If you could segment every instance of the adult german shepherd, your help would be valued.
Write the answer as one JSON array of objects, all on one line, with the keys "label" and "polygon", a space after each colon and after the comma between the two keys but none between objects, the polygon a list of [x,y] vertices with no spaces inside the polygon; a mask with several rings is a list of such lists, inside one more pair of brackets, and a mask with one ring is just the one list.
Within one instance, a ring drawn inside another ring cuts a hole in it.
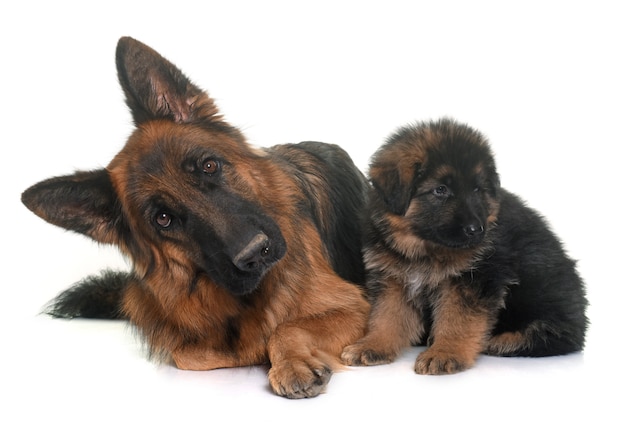
[{"label": "adult german shepherd", "polygon": [[449,119],[406,126],[391,136],[372,158],[369,174],[373,185],[369,202],[370,219],[365,228],[364,249],[368,287],[375,295],[367,335],[343,352],[345,363],[356,365],[373,365],[393,361],[402,349],[413,344],[428,344],[428,348],[417,356],[415,371],[420,374],[454,373],[472,366],[480,353],[504,356],[548,356],[578,351],[583,348],[587,325],[585,288],[572,260],[567,256],[559,240],[539,214],[525,205],[519,198],[501,187],[493,155],[485,137],[474,129]]},{"label": "adult german shepherd", "polygon": [[22,201],[29,209],[50,223],[86,235],[99,242],[117,246],[132,262],[131,273],[111,272],[85,279],[55,298],[48,309],[52,315],[62,317],[126,318],[138,329],[153,356],[170,359],[181,369],[200,370],[270,363],[269,381],[276,394],[291,398],[313,397],[321,393],[340,361],[340,350],[363,335],[370,306],[357,283],[363,283],[360,226],[368,185],[347,154],[337,146],[314,142],[280,145],[261,150],[250,147],[239,130],[224,121],[212,99],[194,84],[175,66],[146,45],[130,38],[120,39],[115,56],[119,79],[136,126],[124,147],[104,169],[81,172],[40,182],[23,192]]}]

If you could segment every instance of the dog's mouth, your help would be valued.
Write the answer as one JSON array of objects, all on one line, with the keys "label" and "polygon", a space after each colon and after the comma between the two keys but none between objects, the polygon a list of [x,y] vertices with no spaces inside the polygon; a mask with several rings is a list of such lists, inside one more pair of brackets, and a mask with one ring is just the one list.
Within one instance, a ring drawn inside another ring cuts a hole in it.
[{"label": "dog's mouth", "polygon": [[243,275],[236,280],[231,281],[227,284],[222,285],[231,293],[236,296],[244,296],[252,293],[259,288],[259,286],[266,273],[269,268],[267,270],[258,274],[254,275]]}]

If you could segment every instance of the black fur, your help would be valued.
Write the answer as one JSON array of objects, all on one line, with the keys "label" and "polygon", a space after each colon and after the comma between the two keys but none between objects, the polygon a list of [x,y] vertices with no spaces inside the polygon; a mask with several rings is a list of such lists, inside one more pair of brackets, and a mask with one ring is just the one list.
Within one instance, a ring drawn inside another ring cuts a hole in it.
[{"label": "black fur", "polygon": [[499,294],[503,284],[508,284],[504,305],[492,334],[496,335],[508,331],[522,331],[534,322],[538,328],[532,330],[531,347],[504,354],[510,356],[543,356],[564,354],[583,350],[588,322],[585,312],[588,303],[585,294],[583,281],[576,271],[576,263],[565,253],[562,244],[542,217],[516,196],[502,189],[500,200],[500,211],[498,223],[493,235],[493,252],[479,262],[472,273],[475,286],[480,286],[484,295]]},{"label": "black fur", "polygon": [[61,293],[44,308],[43,312],[57,318],[72,318],[119,319],[123,318],[120,310],[120,306],[123,290],[132,279],[132,273],[107,270],[98,275],[88,276]]}]

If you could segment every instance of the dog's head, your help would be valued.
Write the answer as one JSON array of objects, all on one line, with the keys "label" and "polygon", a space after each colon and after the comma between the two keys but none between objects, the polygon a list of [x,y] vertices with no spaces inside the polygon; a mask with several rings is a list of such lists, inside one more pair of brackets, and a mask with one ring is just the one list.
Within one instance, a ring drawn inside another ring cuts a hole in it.
[{"label": "dog's head", "polygon": [[471,248],[481,243],[486,233],[496,220],[499,207],[498,197],[500,185],[494,159],[486,140],[481,134],[469,127],[448,119],[403,128],[390,137],[373,157],[370,166],[370,177],[375,190],[373,198],[379,201],[388,215],[403,219],[406,224],[403,228],[423,240],[452,248]]},{"label": "dog's head", "polygon": [[131,38],[121,38],[117,47],[116,58],[119,79],[136,126],[135,130],[124,147],[105,169],[52,178],[32,186],[23,193],[22,200],[27,207],[48,222],[89,236],[99,242],[116,245],[132,260],[139,275],[163,282],[159,287],[179,287],[183,284],[191,290],[202,275],[238,296],[254,290],[270,267],[285,255],[286,245],[278,224],[274,221],[271,204],[260,204],[263,183],[271,182],[272,178],[258,174],[258,165],[266,162],[263,152],[251,148],[237,129],[224,121],[209,95],[197,87],[176,67],[150,48]]}]

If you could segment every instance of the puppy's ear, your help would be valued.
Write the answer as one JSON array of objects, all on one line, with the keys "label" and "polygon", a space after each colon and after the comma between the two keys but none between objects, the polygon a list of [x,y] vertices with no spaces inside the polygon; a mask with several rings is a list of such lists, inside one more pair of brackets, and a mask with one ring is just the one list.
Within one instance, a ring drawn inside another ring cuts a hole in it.
[{"label": "puppy's ear", "polygon": [[404,215],[406,212],[413,196],[420,169],[419,165],[414,165],[403,169],[400,162],[393,164],[373,164],[370,168],[370,178],[373,186],[388,208],[391,212],[397,215]]},{"label": "puppy's ear", "polygon": [[34,185],[23,192],[21,199],[26,207],[51,224],[86,235],[99,242],[110,244],[119,244],[124,230],[124,223],[119,203],[108,174],[106,170],[101,169],[96,171],[84,172],[78,172],[72,175],[51,178]]},{"label": "puppy's ear", "polygon": [[196,86],[174,65],[152,49],[138,41],[128,37],[122,37],[118,43],[116,53],[116,62],[119,80],[126,97],[126,102],[130,109],[136,125],[151,119],[169,119],[178,123],[183,123],[201,120],[221,121],[217,108],[208,94]]}]

